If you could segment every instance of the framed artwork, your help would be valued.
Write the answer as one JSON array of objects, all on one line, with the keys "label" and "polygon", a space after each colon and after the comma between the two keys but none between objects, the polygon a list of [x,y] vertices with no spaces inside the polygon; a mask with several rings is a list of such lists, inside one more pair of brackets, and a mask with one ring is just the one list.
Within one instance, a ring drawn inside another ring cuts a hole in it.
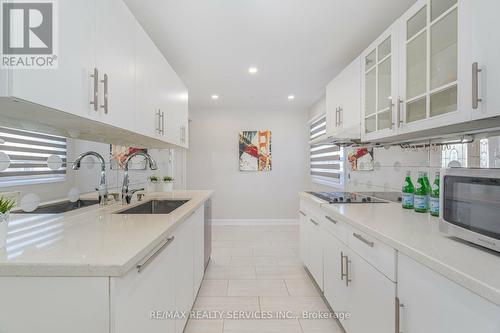
[{"label": "framed artwork", "polygon": [[[111,157],[110,166],[112,170],[120,170],[124,168],[124,163],[127,158],[132,154],[138,151],[142,151],[147,153],[147,149],[143,148],[138,148],[130,147],[115,145],[110,145],[110,155]],[[129,165],[129,170],[146,170],[147,164],[145,158],[141,156],[138,156],[133,159]]]},{"label": "framed artwork", "polygon": [[239,135],[239,167],[240,171],[272,171],[272,160],[271,137],[271,131],[265,130],[263,131],[242,131]]},{"label": "framed artwork", "polygon": [[351,171],[373,171],[374,167],[373,148],[353,148],[348,154],[348,160],[351,166]]}]

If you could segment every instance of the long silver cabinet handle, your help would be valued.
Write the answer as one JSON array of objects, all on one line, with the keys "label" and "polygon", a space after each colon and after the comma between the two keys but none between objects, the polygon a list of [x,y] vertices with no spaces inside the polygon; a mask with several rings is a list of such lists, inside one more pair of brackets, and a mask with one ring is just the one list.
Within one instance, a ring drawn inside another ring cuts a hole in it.
[{"label": "long silver cabinet handle", "polygon": [[389,113],[391,116],[391,117],[393,120],[391,124],[392,128],[396,127],[395,126],[395,124],[393,116],[393,110],[394,104],[392,96],[389,96],[388,100],[389,102]]},{"label": "long silver cabinet handle", "polygon": [[339,127],[343,125],[343,110],[342,106],[339,106]]},{"label": "long silver cabinet handle", "polygon": [[174,236],[172,236],[165,241],[158,250],[153,253],[152,255],[147,258],[141,263],[136,266],[138,273],[141,273],[157,256],[171,244],[174,240]]},{"label": "long silver cabinet handle", "polygon": [[341,271],[341,280],[343,280],[345,276],[344,269],[344,257],[345,257],[342,251],[341,251],[340,255]]},{"label": "long silver cabinet handle", "polygon": [[374,242],[368,240],[361,235],[356,233],[353,233],[353,236],[362,242],[371,247],[374,247]]},{"label": "long silver cabinet handle", "polygon": [[103,87],[104,101],[103,105],[99,106],[104,109],[104,113],[107,114],[108,114],[108,75],[104,73],[104,77],[102,81],[101,79],[101,83],[103,83]]},{"label": "long silver cabinet handle", "polygon": [[155,113],[155,115],[157,119],[157,125],[156,130],[158,134],[161,134],[161,123],[160,125],[161,117],[161,112],[159,108]]},{"label": "long silver cabinet handle", "polygon": [[310,223],[311,221],[314,225],[318,226],[319,224],[319,223],[312,219],[310,219]]},{"label": "long silver cabinet handle", "polygon": [[397,127],[399,128],[402,124],[403,123],[401,115],[402,107],[401,109],[402,101],[402,100],[400,96],[398,96],[397,99],[397,104],[396,108],[397,114],[397,123],[398,123]]},{"label": "long silver cabinet handle", "polygon": [[404,308],[404,304],[401,303],[399,298],[397,296],[395,299],[395,333],[403,333],[401,330],[401,308]]},{"label": "long silver cabinet handle", "polygon": [[334,224],[336,224],[339,222],[337,221],[332,218],[328,216],[325,216],[325,218]]},{"label": "long silver cabinet handle", "polygon": [[479,96],[479,74],[482,70],[483,69],[479,68],[478,62],[474,62],[472,65],[472,108],[474,109],[478,109],[479,103],[480,102],[482,102],[482,100]]},{"label": "long silver cabinet handle", "polygon": [[99,78],[98,69],[94,67],[93,74],[90,74],[90,77],[93,78],[93,98],[90,102],[91,105],[93,105],[93,108],[97,113],[98,109],[98,92]]},{"label": "long silver cabinet handle", "polygon": [[161,113],[161,134],[164,135],[165,133],[165,116],[163,110]]},{"label": "long silver cabinet handle", "polygon": [[304,216],[307,216],[306,213],[301,210],[299,210],[299,213]]}]

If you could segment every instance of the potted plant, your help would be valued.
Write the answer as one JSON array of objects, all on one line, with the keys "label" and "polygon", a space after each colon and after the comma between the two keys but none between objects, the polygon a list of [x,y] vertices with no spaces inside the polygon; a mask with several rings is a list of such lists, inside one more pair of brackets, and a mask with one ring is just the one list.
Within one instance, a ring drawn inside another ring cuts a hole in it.
[{"label": "potted plant", "polygon": [[9,216],[11,210],[15,205],[15,201],[11,199],[2,197],[0,197],[0,248],[4,247],[6,244],[7,227]]},{"label": "potted plant", "polygon": [[147,192],[156,192],[159,180],[157,176],[156,176],[153,175],[148,177],[148,181]]},{"label": "potted plant", "polygon": [[163,191],[168,192],[173,190],[173,178],[169,176],[164,176],[163,179]]}]

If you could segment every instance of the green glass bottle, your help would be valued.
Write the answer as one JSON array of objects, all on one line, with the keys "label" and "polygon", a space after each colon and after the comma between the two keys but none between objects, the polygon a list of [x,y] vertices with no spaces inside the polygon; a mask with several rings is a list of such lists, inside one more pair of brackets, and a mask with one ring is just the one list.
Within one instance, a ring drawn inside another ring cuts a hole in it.
[{"label": "green glass bottle", "polygon": [[430,197],[431,187],[430,182],[428,177],[428,173],[424,171],[424,181],[427,188],[427,206],[428,210],[430,206]]},{"label": "green glass bottle", "polygon": [[413,184],[411,180],[411,172],[407,170],[405,181],[402,190],[402,207],[405,209],[414,209],[414,199],[415,189]]},{"label": "green glass bottle", "polygon": [[436,171],[435,178],[435,179],[430,192],[430,214],[437,217],[439,216],[440,206],[440,173]]},{"label": "green glass bottle", "polygon": [[428,211],[428,188],[425,181],[425,176],[424,172],[419,172],[419,176],[416,185],[415,193],[414,198],[414,209],[416,212],[423,213],[427,213]]}]

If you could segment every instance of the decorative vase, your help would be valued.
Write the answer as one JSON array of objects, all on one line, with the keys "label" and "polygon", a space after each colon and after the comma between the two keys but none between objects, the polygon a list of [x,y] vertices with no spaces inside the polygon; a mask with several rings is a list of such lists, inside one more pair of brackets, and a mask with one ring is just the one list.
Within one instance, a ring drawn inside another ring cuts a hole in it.
[{"label": "decorative vase", "polygon": [[157,184],[158,184],[157,182],[153,182],[149,181],[147,185],[147,192],[156,192],[157,190]]},{"label": "decorative vase", "polygon": [[173,182],[163,182],[163,191],[165,192],[169,192],[173,190]]},{"label": "decorative vase", "polygon": [[2,248],[6,246],[7,230],[9,216],[9,212],[5,212],[7,213],[0,213],[0,248]]}]

